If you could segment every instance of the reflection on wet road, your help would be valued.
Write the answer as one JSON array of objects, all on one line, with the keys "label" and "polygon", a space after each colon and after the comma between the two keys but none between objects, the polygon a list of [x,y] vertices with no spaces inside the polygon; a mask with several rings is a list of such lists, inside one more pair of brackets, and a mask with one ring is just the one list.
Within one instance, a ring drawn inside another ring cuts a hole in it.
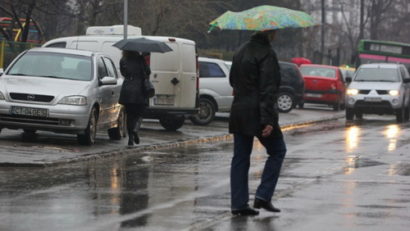
[{"label": "reflection on wet road", "polygon": [[[134,230],[139,227],[148,230],[189,230],[193,229],[224,230],[324,230],[378,230],[406,230],[410,224],[410,143],[409,124],[397,125],[389,120],[369,121],[346,125],[341,121],[326,124],[302,127],[297,130],[289,130],[286,135],[288,153],[275,197],[275,204],[282,209],[282,213],[273,215],[263,211],[260,216],[251,218],[232,217],[229,212],[229,173],[232,145],[229,141],[206,143],[173,149],[100,159],[50,168],[0,168],[0,230]],[[250,178],[250,191],[254,193],[266,157],[263,147],[255,141]]]}]

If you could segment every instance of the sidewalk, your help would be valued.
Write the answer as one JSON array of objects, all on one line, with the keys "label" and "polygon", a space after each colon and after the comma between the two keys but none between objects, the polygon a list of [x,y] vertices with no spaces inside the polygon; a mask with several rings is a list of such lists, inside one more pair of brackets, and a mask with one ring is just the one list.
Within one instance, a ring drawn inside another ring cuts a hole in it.
[{"label": "sidewalk", "polygon": [[[0,135],[0,145],[2,148],[0,152],[0,166],[49,166],[90,159],[102,158],[114,155],[119,155],[168,148],[173,148],[196,143],[203,143],[211,141],[226,140],[232,139],[227,130],[227,113],[218,115],[219,119],[206,126],[198,126],[192,125],[190,121],[186,119],[186,123],[181,129],[176,132],[167,132],[155,121],[144,121],[140,132],[141,144],[132,148],[126,148],[126,139],[119,141],[110,141],[106,134],[99,134],[95,145],[89,147],[78,145],[75,137],[70,135],[40,132],[36,140],[29,142],[23,142],[21,139],[21,131],[17,131],[4,129]],[[280,114],[280,125],[285,130],[297,126],[342,118],[344,117],[344,112],[334,112],[326,108],[317,108],[313,109],[293,110],[289,113],[284,114]]]}]

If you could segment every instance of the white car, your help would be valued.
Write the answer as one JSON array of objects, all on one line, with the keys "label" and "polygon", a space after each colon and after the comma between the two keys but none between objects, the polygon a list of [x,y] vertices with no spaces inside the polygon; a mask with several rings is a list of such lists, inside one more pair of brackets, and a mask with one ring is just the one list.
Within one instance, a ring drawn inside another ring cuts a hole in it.
[{"label": "white car", "polygon": [[224,60],[211,58],[199,57],[199,74],[200,80],[199,87],[200,85],[199,98],[199,113],[190,117],[191,121],[195,124],[200,125],[208,125],[214,118],[216,112],[229,112],[233,99],[233,90],[229,83],[229,74],[230,66]]},{"label": "white car", "polygon": [[118,140],[125,136],[125,119],[123,108],[118,102],[122,82],[118,77],[115,66],[110,58],[102,54],[88,51],[54,48],[34,48],[19,54],[0,77],[0,128],[23,129],[25,135],[33,135],[38,130],[76,134],[80,144],[89,145],[95,142],[97,130],[107,130],[110,139]]},{"label": "white car", "polygon": [[410,77],[408,72],[404,65],[400,64],[393,64],[383,63],[381,64],[367,64],[361,65],[354,75],[353,79],[347,77],[347,81],[351,83],[346,93],[346,120],[353,120],[355,116],[360,119],[362,118],[363,114],[395,114],[397,122],[407,121],[409,119],[410,101]]}]

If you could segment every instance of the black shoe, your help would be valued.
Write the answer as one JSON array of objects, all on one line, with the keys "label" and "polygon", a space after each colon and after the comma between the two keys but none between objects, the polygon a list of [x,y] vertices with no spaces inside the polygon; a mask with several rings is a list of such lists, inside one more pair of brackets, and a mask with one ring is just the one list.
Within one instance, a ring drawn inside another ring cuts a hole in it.
[{"label": "black shoe", "polygon": [[135,144],[139,144],[140,142],[140,140],[137,132],[133,132],[133,136],[135,137],[133,137]]},{"label": "black shoe", "polygon": [[277,208],[274,207],[270,201],[266,201],[256,198],[255,199],[254,204],[254,208],[258,209],[262,208],[270,212],[274,212],[279,213],[281,210]]},{"label": "black shoe", "polygon": [[130,147],[134,146],[134,141],[131,139],[129,139],[128,142],[128,146]]},{"label": "black shoe", "polygon": [[259,215],[259,211],[253,209],[249,207],[248,208],[236,210],[232,210],[231,212],[233,215],[246,216],[254,216]]}]

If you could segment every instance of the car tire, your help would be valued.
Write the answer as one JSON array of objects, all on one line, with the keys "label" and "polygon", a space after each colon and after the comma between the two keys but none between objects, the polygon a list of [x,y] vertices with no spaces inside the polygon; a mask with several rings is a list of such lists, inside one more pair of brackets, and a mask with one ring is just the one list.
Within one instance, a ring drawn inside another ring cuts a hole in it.
[{"label": "car tire", "polygon": [[33,140],[36,138],[37,134],[36,135],[36,130],[27,129],[23,129],[23,133],[22,136],[23,140],[24,140],[28,141]]},{"label": "car tire", "polygon": [[161,125],[162,126],[168,131],[175,131],[182,127],[184,123],[185,119],[186,118],[182,115],[165,115],[167,116],[162,116],[159,121]]},{"label": "car tire", "polygon": [[397,108],[395,112],[396,116],[396,121],[397,123],[401,123],[404,122],[405,116],[405,110],[403,106],[402,108],[398,109]]},{"label": "car tire", "polygon": [[203,125],[201,126],[207,125],[212,122],[215,116],[216,110],[216,106],[210,99],[204,98],[200,98],[199,101],[199,110],[198,114],[191,116],[190,119],[195,125]]},{"label": "car tire", "polygon": [[355,113],[353,109],[350,108],[346,108],[345,113],[346,111],[346,120],[348,121],[352,121],[354,118]]},{"label": "car tire", "polygon": [[89,121],[86,129],[85,129],[83,134],[78,134],[77,137],[78,143],[82,145],[91,145],[95,143],[96,136],[97,130],[98,116],[96,108],[94,107],[91,111]]},{"label": "car tire", "polygon": [[287,113],[291,111],[293,107],[294,103],[294,95],[288,92],[280,92],[277,98],[277,105],[279,112]]},{"label": "car tire", "polygon": [[126,136],[126,118],[125,113],[123,109],[121,109],[118,116],[117,121],[117,127],[115,127],[108,129],[108,135],[111,141],[112,140],[121,140],[122,138]]}]

